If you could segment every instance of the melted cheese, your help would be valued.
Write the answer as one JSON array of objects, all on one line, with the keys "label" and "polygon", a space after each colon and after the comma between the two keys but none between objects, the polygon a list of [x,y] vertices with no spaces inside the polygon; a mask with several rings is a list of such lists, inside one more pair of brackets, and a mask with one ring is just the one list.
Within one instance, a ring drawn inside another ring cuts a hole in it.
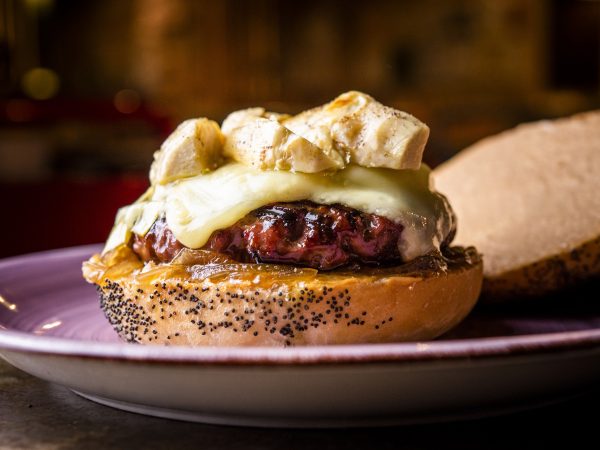
[{"label": "melted cheese", "polygon": [[178,240],[191,249],[202,247],[214,231],[231,226],[253,210],[271,203],[307,200],[322,204],[339,203],[365,212],[384,216],[404,226],[399,251],[406,261],[436,249],[449,233],[452,226],[452,216],[445,198],[430,190],[429,179],[430,169],[423,165],[419,170],[398,170],[350,166],[336,172],[312,174],[283,171],[262,171],[237,163],[229,163],[212,172],[153,187],[151,192],[132,205],[121,209],[118,213],[115,226],[107,243],[105,251],[127,242],[133,232],[143,236],[158,216],[165,215],[168,225]]}]

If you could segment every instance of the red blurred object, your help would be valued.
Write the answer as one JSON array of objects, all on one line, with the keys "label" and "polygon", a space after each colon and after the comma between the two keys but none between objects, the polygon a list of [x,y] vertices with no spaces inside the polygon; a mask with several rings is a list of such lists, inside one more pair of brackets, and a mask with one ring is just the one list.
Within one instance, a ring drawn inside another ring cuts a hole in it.
[{"label": "red blurred object", "polygon": [[113,103],[105,100],[75,100],[57,99],[46,101],[36,101],[28,99],[11,99],[9,100],[0,100],[0,125],[8,124],[12,126],[20,124],[25,125],[55,123],[61,120],[75,119],[95,123],[139,120],[148,124],[154,129],[164,138],[174,129],[170,119],[156,111],[148,109],[144,104],[134,111],[126,113],[119,112]]},{"label": "red blurred object", "polygon": [[94,180],[61,180],[46,182],[22,183],[0,183],[0,197],[3,201],[3,211],[0,229],[1,236],[0,257],[4,257],[31,252],[98,242],[104,242],[111,228],[118,208],[132,202],[142,194],[148,186],[147,178],[140,176],[117,177]]},{"label": "red blurred object", "polygon": [[[170,119],[141,103],[133,110],[124,112],[117,109],[114,103],[105,99],[87,100],[56,99],[45,101],[35,101],[17,98],[0,101],[0,130],[20,131],[22,136],[33,136],[44,144],[38,153],[32,154],[40,160],[37,165],[32,163],[32,169],[23,173],[3,171],[11,176],[0,182],[0,195],[3,201],[3,213],[0,222],[0,257],[105,241],[112,227],[117,210],[138,198],[148,187],[147,176],[139,172],[153,146],[152,139],[158,144],[173,129]],[[5,155],[19,160],[21,166],[27,166],[27,155],[14,155],[9,152],[19,152],[25,144],[15,146],[7,138],[17,135],[14,133],[4,138]],[[100,153],[96,141],[106,142],[112,151]],[[108,175],[120,171],[128,175]]]}]

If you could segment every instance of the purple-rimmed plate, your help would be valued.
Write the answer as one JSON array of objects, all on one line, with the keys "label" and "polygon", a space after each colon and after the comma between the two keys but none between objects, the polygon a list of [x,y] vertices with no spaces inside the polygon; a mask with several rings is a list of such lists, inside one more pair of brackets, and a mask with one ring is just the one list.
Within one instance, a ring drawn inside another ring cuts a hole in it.
[{"label": "purple-rimmed plate", "polygon": [[133,345],[120,342],[100,310],[95,289],[81,279],[81,262],[98,250],[99,246],[85,246],[17,257],[0,261],[0,355],[13,365],[41,378],[64,385],[83,396],[117,408],[158,416],[213,423],[258,426],[344,426],[405,423],[478,416],[540,404],[584,391],[600,379],[600,309],[589,302],[585,310],[568,314],[558,311],[541,316],[530,313],[475,313],[462,325],[445,338],[437,341],[393,344],[291,348],[201,348]]}]

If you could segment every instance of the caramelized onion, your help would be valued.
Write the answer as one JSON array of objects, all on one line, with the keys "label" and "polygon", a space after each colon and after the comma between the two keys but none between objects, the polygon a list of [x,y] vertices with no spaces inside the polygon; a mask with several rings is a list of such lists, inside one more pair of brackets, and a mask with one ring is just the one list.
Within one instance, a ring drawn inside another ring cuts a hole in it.
[{"label": "caramelized onion", "polygon": [[183,248],[169,264],[155,265],[148,273],[150,277],[160,273],[164,275],[165,271],[177,272],[186,271],[189,278],[200,281],[205,279],[218,280],[226,277],[232,280],[242,280],[255,279],[259,281],[261,275],[267,274],[279,278],[298,278],[307,279],[312,278],[319,272],[315,269],[303,268],[286,265],[243,263],[238,262],[223,254],[208,250]]},{"label": "caramelized onion", "polygon": [[106,278],[115,279],[129,276],[133,272],[142,268],[143,264],[127,245],[121,245],[102,255],[95,255],[88,261],[83,264],[83,272],[86,278],[94,282],[99,283],[103,282]]},{"label": "caramelized onion", "polygon": [[237,262],[224,254],[208,250],[183,248],[172,260],[170,264],[176,264],[190,266],[195,265],[218,264],[236,263]]},{"label": "caramelized onion", "polygon": [[188,269],[192,279],[202,280],[207,279],[216,280],[220,280],[227,277],[230,281],[241,280],[253,280],[257,283],[261,282],[262,275],[266,275],[270,277],[275,277],[279,280],[294,278],[301,279],[310,279],[315,277],[318,272],[316,269],[306,268],[300,268],[292,266],[267,264],[252,264],[238,263],[216,264],[199,264],[192,266]]}]

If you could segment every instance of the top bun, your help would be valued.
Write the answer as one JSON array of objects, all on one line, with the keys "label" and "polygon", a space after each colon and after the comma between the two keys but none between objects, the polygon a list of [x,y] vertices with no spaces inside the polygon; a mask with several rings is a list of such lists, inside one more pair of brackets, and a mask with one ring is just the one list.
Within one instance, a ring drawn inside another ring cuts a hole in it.
[{"label": "top bun", "polygon": [[436,169],[433,174],[436,188],[448,197],[456,214],[459,225],[455,241],[458,245],[468,243],[476,246],[484,257],[485,291],[488,299],[500,300],[547,293],[577,281],[600,274],[600,153],[600,111],[593,111],[554,121],[542,121],[523,125],[480,141]]}]

